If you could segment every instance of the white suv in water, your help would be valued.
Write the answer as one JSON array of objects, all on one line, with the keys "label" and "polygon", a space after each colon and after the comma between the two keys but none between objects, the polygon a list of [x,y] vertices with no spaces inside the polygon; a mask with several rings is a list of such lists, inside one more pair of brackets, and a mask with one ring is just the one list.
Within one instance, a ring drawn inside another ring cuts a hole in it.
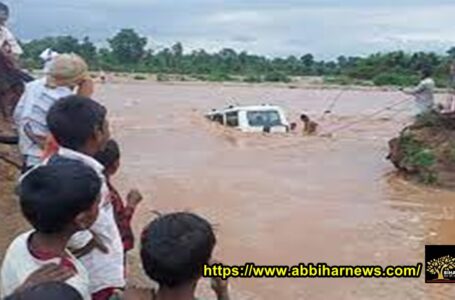
[{"label": "white suv in water", "polygon": [[258,132],[281,133],[289,132],[289,125],[284,112],[279,106],[264,105],[260,106],[231,106],[225,109],[219,110],[214,110],[205,116],[210,120],[225,126],[235,128],[243,132]]}]

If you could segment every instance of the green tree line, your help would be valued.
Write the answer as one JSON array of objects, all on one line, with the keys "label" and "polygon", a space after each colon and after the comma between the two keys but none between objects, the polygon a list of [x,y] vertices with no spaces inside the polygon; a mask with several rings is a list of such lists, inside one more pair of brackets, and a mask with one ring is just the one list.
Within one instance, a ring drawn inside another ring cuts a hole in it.
[{"label": "green tree line", "polygon": [[240,77],[247,82],[273,81],[278,82],[289,82],[291,77],[298,76],[323,76],[329,81],[348,84],[355,82],[367,82],[377,85],[394,85],[405,86],[414,84],[419,80],[418,71],[423,67],[431,67],[434,71],[436,80],[439,86],[445,86],[448,81],[448,75],[449,65],[455,57],[455,47],[449,50],[445,56],[431,52],[408,53],[401,51],[373,54],[366,57],[351,57],[341,56],[331,61],[316,60],[312,54],[304,54],[300,57],[292,56],[281,58],[271,58],[259,55],[251,54],[245,51],[240,52],[227,48],[215,53],[209,53],[202,49],[186,53],[182,44],[178,42],[170,47],[157,51],[147,48],[147,38],[141,36],[132,29],[123,29],[107,41],[108,47],[98,48],[87,36],[81,40],[71,36],[48,37],[31,41],[23,44],[24,48],[23,58],[26,66],[31,69],[40,68],[42,63],[39,58],[39,54],[46,49],[50,48],[61,53],[72,52],[79,54],[88,62],[92,70],[101,70],[116,72],[129,72],[167,74],[181,74],[190,75],[200,79],[225,81]]}]

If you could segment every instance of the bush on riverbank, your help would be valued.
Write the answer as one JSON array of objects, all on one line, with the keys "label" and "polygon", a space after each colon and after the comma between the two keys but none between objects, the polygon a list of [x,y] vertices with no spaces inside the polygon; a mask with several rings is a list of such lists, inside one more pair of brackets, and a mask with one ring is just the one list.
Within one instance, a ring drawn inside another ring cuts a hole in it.
[{"label": "bush on riverbank", "polygon": [[404,129],[399,136],[389,142],[390,151],[389,158],[396,168],[408,176],[426,184],[432,184],[455,189],[455,114],[449,114],[430,113],[417,117],[414,124]]},{"label": "bush on riverbank", "polygon": [[132,78],[135,80],[141,81],[146,80],[147,80],[147,76],[143,75],[136,75]]},{"label": "bush on riverbank", "polygon": [[255,74],[248,74],[243,80],[243,82],[250,83],[259,83],[263,82],[263,78],[259,75]]},{"label": "bush on riverbank", "polygon": [[399,74],[389,73],[383,73],[385,74],[380,74],[374,77],[373,79],[373,83],[378,86],[412,86],[418,84],[419,80],[420,79],[416,76],[409,76]]},{"label": "bush on riverbank", "polygon": [[285,74],[281,72],[269,72],[271,73],[267,73],[264,77],[264,81],[269,82],[279,82],[290,83],[291,81],[291,79]]}]

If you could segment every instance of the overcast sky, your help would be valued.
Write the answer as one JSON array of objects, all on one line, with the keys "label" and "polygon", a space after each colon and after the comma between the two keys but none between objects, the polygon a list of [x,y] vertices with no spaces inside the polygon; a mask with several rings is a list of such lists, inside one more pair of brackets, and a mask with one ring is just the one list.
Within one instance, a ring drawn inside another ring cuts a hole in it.
[{"label": "overcast sky", "polygon": [[187,50],[202,48],[212,51],[225,47],[273,56],[301,55],[310,52],[323,59],[335,58],[340,55],[361,55],[379,51],[403,49],[415,51],[426,50],[442,52],[455,45],[455,0],[277,0],[273,1],[261,0],[80,0],[73,1],[60,0],[2,0],[10,5],[12,12],[11,26],[19,38],[25,40],[51,35],[71,34],[80,37],[88,34],[96,43],[101,43],[121,28],[134,28],[141,34],[149,38],[151,46],[155,48],[181,40]]}]

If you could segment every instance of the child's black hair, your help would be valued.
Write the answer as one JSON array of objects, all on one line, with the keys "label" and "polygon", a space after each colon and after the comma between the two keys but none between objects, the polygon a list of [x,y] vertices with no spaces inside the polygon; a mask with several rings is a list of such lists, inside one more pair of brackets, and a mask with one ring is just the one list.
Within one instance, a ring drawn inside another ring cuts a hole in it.
[{"label": "child's black hair", "polygon": [[0,11],[4,12],[4,14],[5,12],[8,17],[9,14],[9,7],[5,4],[2,2],[0,2]]},{"label": "child's black hair", "polygon": [[59,282],[48,282],[50,283],[45,283],[34,286],[23,291],[18,292],[4,299],[5,300],[69,300],[83,300],[82,296],[81,296],[77,290],[65,283]]},{"label": "child's black hair", "polygon": [[422,77],[424,78],[428,78],[432,76],[433,72],[432,68],[430,66],[426,65],[421,68]]},{"label": "child's black hair", "polygon": [[143,267],[147,275],[162,286],[171,287],[177,287],[197,279],[201,276],[204,264],[208,264],[216,243],[216,239],[212,227],[208,221],[194,214],[188,213],[174,213],[159,217],[153,221],[144,231],[142,236],[141,251],[141,256]]},{"label": "child's black hair", "polygon": [[310,121],[310,118],[305,114],[301,114],[300,118],[302,122],[306,122]]},{"label": "child's black hair", "polygon": [[91,208],[99,197],[102,183],[100,178],[93,169],[80,162],[71,160],[65,160],[56,165],[41,166],[33,170],[23,178],[20,184],[19,189],[20,204],[23,214],[33,227],[39,232],[47,234],[60,233],[72,222],[77,215]]},{"label": "child's black hair", "polygon": [[47,123],[50,130],[59,145],[74,150],[78,150],[86,144],[90,137],[94,134],[97,129],[102,129],[106,119],[107,111],[105,107],[97,102],[89,98],[73,95],[61,99],[54,104],[50,109],[47,116]]},{"label": "child's black hair", "polygon": [[114,163],[120,159],[120,148],[118,144],[115,140],[112,139],[107,142],[105,149],[99,152],[95,155],[95,159],[99,162],[106,168],[107,168],[111,167]]}]

